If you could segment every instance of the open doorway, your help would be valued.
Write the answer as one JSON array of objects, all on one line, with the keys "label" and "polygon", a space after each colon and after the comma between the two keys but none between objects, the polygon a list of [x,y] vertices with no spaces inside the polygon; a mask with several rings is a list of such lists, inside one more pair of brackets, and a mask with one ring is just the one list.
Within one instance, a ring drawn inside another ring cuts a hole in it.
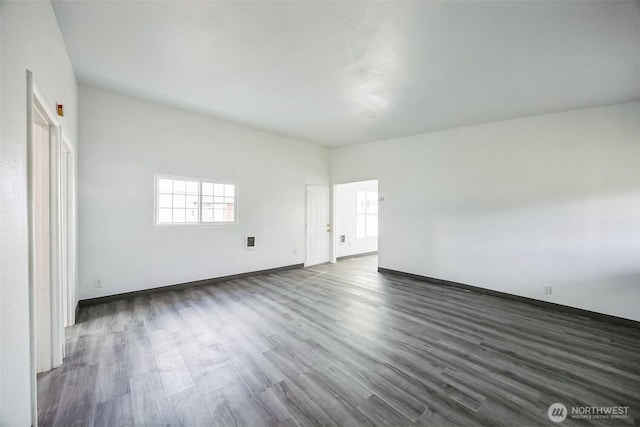
[{"label": "open doorway", "polygon": [[378,250],[378,180],[363,181],[334,185],[334,227],[335,231],[334,238],[334,253],[337,261],[351,257],[376,254]]}]

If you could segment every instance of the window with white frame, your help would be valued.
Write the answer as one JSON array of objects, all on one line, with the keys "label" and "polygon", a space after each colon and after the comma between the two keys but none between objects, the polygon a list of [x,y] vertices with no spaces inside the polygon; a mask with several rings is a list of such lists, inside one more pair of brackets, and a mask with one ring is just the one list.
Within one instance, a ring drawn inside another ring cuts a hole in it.
[{"label": "window with white frame", "polygon": [[356,237],[359,239],[378,236],[378,193],[371,191],[357,191],[356,224]]},{"label": "window with white frame", "polygon": [[164,176],[156,175],[156,224],[213,224],[236,223],[237,206],[236,185],[232,183],[216,182],[201,179]]}]

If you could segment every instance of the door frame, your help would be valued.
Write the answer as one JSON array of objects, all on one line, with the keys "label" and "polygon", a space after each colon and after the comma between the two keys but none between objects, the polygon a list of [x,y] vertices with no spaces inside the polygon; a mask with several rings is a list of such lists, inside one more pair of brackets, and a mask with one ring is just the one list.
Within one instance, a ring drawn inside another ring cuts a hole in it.
[{"label": "door frame", "polygon": [[[61,262],[61,241],[60,237],[61,223],[60,188],[61,184],[60,169],[60,161],[62,141],[66,139],[50,105],[43,93],[35,82],[32,71],[27,70],[27,175],[28,225],[28,269],[30,352],[31,406],[32,425],[37,425],[37,383],[36,350],[37,341],[36,330],[36,293],[34,276],[35,268],[35,238],[34,179],[34,165],[35,137],[33,129],[34,119],[34,108],[49,123],[49,193],[50,207],[49,211],[50,235],[49,243],[51,323],[49,332],[51,339],[51,369],[62,365],[64,354],[64,323],[62,293]],[[75,246],[75,231],[72,242]]]}]

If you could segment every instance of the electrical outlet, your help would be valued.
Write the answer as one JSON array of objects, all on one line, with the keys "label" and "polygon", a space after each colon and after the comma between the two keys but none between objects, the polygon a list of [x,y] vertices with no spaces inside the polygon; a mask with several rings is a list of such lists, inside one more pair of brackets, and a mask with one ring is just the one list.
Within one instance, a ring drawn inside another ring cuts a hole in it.
[{"label": "electrical outlet", "polygon": [[297,255],[297,249],[293,249],[293,255]]},{"label": "electrical outlet", "polygon": [[96,280],[95,283],[95,287],[98,288],[102,288],[102,284],[101,280]]},{"label": "electrical outlet", "polygon": [[552,294],[552,289],[551,285],[545,285],[544,293],[547,294]]}]

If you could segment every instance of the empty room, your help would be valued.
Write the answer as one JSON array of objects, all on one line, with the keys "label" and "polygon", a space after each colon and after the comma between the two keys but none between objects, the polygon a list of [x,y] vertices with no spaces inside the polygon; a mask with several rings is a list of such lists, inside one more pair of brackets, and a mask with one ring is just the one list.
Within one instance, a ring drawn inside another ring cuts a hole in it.
[{"label": "empty room", "polygon": [[640,426],[640,0],[410,1],[0,0],[0,427],[45,426]]}]

